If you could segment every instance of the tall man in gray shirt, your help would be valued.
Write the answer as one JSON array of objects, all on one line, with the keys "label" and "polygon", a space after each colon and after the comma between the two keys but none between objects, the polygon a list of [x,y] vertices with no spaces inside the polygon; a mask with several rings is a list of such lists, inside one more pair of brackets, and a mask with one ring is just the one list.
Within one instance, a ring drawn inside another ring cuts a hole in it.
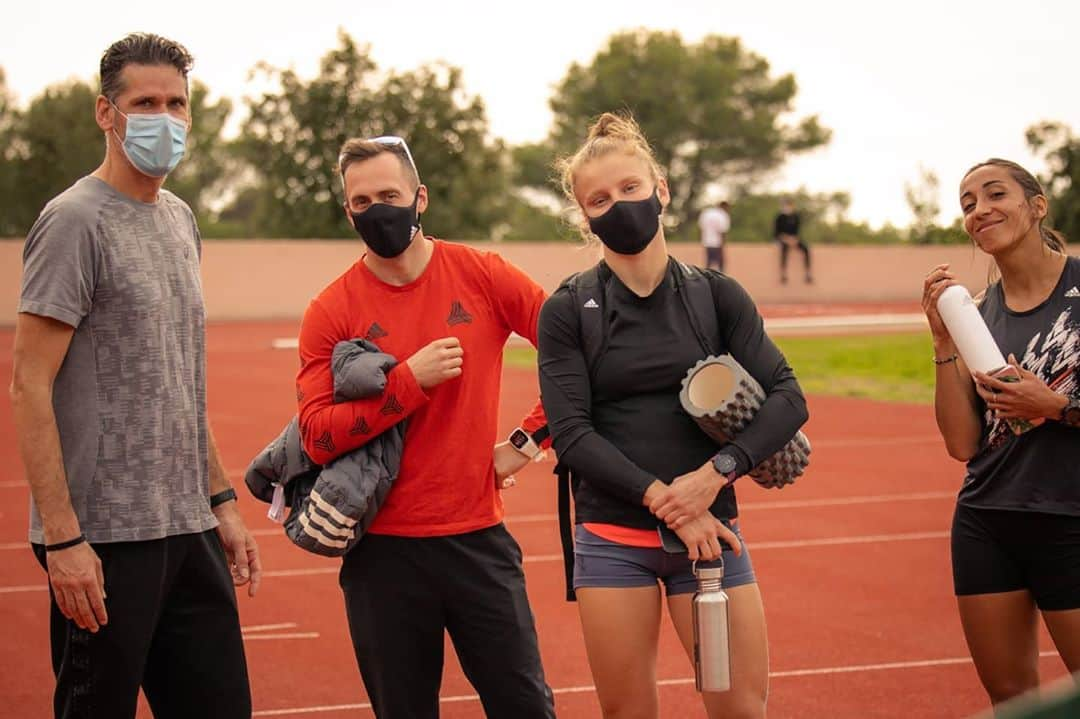
[{"label": "tall man in gray shirt", "polygon": [[205,317],[199,276],[200,238],[191,209],[161,185],[183,155],[190,119],[187,75],[193,59],[183,47],[157,35],[135,34],[117,42],[103,54],[96,120],[107,142],[103,164],[46,205],[27,237],[15,342],[12,399],[19,444],[32,494],[30,541],[50,580],[52,661],[57,680],[54,702],[55,717],[134,718],[139,688],[143,688],[156,717],[246,719],[251,715],[250,692],[233,586],[246,585],[253,596],[262,575],[256,545],[242,521],[207,422],[205,395]]}]

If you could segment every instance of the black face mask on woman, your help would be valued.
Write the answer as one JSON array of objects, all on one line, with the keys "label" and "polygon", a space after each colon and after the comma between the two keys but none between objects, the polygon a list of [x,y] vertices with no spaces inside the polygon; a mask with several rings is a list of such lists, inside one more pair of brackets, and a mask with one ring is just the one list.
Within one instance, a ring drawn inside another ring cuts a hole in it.
[{"label": "black face mask on woman", "polygon": [[611,250],[619,254],[634,255],[643,251],[656,235],[659,228],[659,218],[662,208],[656,188],[648,199],[636,201],[617,201],[601,216],[589,219],[590,231],[599,237],[602,243]]},{"label": "black face mask on woman", "polygon": [[411,206],[402,207],[383,203],[374,203],[361,213],[349,213],[354,227],[370,250],[382,258],[391,259],[400,255],[408,248],[419,229],[419,216],[417,212],[418,191]]}]

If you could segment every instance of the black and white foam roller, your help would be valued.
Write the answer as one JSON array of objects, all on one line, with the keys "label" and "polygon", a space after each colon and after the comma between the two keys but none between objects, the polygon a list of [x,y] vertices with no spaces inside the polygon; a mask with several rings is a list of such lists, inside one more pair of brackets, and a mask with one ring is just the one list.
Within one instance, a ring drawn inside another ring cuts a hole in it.
[{"label": "black and white foam roller", "polygon": [[[705,433],[719,443],[725,443],[749,424],[766,399],[766,394],[758,382],[729,354],[719,356],[710,356],[692,366],[682,381],[680,400],[685,411],[692,416]],[[752,469],[748,475],[764,487],[781,487],[793,483],[798,476],[802,475],[808,465],[811,446],[806,436],[800,431],[779,451]]]}]

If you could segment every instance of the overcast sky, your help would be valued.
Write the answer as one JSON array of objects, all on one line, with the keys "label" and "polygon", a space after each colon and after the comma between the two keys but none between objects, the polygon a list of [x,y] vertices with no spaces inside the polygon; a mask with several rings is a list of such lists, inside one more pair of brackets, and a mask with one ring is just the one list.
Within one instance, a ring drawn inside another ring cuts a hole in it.
[{"label": "overcast sky", "polygon": [[768,189],[846,190],[852,195],[851,219],[907,225],[912,219],[904,199],[904,182],[917,180],[920,165],[936,172],[942,181],[942,222],[957,216],[956,187],[965,168],[992,155],[1015,159],[1037,172],[1044,167],[1025,147],[1024,130],[1043,119],[1062,121],[1080,132],[1080,97],[1076,80],[1080,3],[1067,0],[963,2],[912,0],[897,3],[770,0],[751,2],[658,0],[611,3],[553,0],[538,3],[409,0],[405,2],[307,0],[291,4],[192,0],[176,3],[96,3],[92,2],[8,3],[0,20],[0,63],[19,102],[24,104],[47,85],[70,77],[93,78],[103,49],[130,31],[145,30],[167,35],[185,44],[197,58],[194,74],[216,94],[239,98],[254,91],[246,76],[257,60],[294,68],[305,78],[315,74],[319,57],[335,45],[339,26],[369,48],[379,67],[406,70],[438,59],[462,68],[467,89],[485,99],[492,133],[514,143],[542,139],[550,125],[549,94],[573,61],[588,62],[615,31],[639,27],[677,31],[690,43],[707,34],[733,35],[771,63],[774,74],[794,72],[799,88],[793,117],[814,114],[834,132],[829,146],[789,162]]}]

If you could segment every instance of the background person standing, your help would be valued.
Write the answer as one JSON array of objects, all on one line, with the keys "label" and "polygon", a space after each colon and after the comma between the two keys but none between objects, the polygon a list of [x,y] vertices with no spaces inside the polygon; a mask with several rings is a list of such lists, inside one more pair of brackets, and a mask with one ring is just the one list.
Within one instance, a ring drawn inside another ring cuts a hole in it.
[{"label": "background person standing", "polygon": [[730,229],[730,218],[729,205],[725,200],[704,209],[699,217],[699,226],[701,238],[701,243],[705,250],[705,267],[723,272],[725,264],[724,257],[724,246],[727,234]]}]

